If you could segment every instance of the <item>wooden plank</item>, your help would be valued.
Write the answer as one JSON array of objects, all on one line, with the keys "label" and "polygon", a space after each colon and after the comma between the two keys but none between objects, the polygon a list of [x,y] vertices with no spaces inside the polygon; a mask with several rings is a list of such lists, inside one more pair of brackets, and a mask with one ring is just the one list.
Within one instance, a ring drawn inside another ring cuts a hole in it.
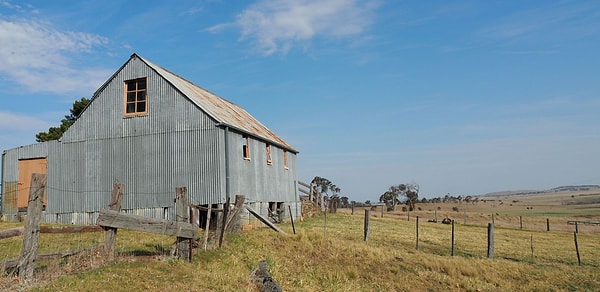
[{"label": "wooden plank", "polygon": [[18,265],[18,271],[19,281],[27,283],[33,278],[39,242],[40,230],[40,225],[42,214],[42,202],[47,180],[46,174],[33,173],[31,179],[31,185],[27,210],[27,220],[24,231],[24,238]]},{"label": "wooden plank", "polygon": [[[46,260],[59,258],[63,258],[75,255],[80,253],[84,251],[86,251],[86,249],[79,249],[81,250],[76,250],[59,252],[47,254],[41,254],[36,257],[36,262],[38,262],[42,260]],[[14,271],[16,267],[17,269],[18,263],[18,259],[10,259],[0,263],[0,271],[3,267],[4,271],[9,272]]]},{"label": "wooden plank", "polygon": [[298,190],[301,192],[306,194],[309,195],[311,194],[309,191],[302,189],[299,188]]},{"label": "wooden plank", "polygon": [[0,232],[0,239],[4,239],[14,237],[23,235],[24,229],[24,227],[16,227],[18,228],[14,228],[2,230]]},{"label": "wooden plank", "polygon": [[104,227],[121,228],[140,231],[174,236],[188,238],[194,238],[197,233],[197,227],[190,223],[186,222],[179,222],[162,219],[152,218],[136,215],[123,213],[111,210],[101,210],[97,223],[99,225]]},{"label": "wooden plank", "polygon": [[199,210],[204,211],[212,210],[212,212],[222,212],[225,210],[221,209],[216,209],[211,207],[211,205],[209,205],[209,207],[200,206],[200,205],[189,204],[190,207],[195,208]]},{"label": "wooden plank", "polygon": [[43,233],[73,233],[94,232],[98,232],[103,230],[103,228],[99,226],[71,226],[59,227],[45,226],[41,226],[40,228],[40,232]]},{"label": "wooden plank", "polygon": [[[75,227],[71,226],[63,227],[40,226],[40,233],[69,233],[92,232],[97,232],[102,231],[102,228],[98,226],[81,226]],[[0,230],[0,239],[4,239],[18,236],[22,236],[24,231],[24,227],[19,227],[15,228],[8,229]]]},{"label": "wooden plank", "polygon": [[311,187],[310,185],[306,183],[301,181],[297,181],[298,183],[299,184],[305,187],[310,189]]},{"label": "wooden plank", "polygon": [[245,206],[248,211],[263,223],[270,227],[272,229],[280,233],[284,233],[285,235],[285,232],[276,226],[271,222],[270,221],[259,214],[249,206]]}]

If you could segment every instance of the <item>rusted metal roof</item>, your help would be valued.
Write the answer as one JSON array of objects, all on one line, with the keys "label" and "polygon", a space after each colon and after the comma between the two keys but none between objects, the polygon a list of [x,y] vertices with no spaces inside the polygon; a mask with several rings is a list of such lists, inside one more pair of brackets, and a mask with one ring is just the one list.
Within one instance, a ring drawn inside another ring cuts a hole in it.
[{"label": "rusted metal roof", "polygon": [[159,66],[136,54],[132,54],[131,58],[138,58],[144,62],[164,78],[206,113],[220,123],[265,140],[297,154],[298,151],[248,113],[243,108],[212,93],[171,72],[164,68]]}]

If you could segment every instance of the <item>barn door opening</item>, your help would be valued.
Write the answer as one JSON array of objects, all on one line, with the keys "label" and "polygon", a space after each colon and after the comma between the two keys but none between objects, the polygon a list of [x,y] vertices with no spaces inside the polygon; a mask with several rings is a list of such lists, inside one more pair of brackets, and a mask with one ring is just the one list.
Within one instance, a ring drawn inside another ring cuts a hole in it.
[{"label": "barn door opening", "polygon": [[[31,178],[33,173],[47,174],[47,158],[34,158],[32,159],[20,159],[18,163],[19,176],[18,187],[17,206],[20,212],[26,211],[28,204],[29,195],[31,184]],[[46,207],[47,201],[46,194],[46,190],[45,190],[42,198],[43,206]]]},{"label": "barn door opening", "polygon": [[[200,205],[198,216],[198,224],[200,228],[205,230],[207,228],[206,224],[208,213],[208,206],[210,205]],[[218,222],[218,217],[219,213],[216,211],[212,211],[213,210],[217,210],[218,208],[218,204],[212,204],[211,206],[211,213],[210,220],[208,228],[213,231],[217,230]]]}]

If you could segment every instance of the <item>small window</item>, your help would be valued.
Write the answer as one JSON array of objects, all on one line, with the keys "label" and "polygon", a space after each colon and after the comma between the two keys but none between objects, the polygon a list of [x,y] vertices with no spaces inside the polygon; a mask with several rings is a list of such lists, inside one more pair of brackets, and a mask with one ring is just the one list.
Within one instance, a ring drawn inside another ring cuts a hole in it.
[{"label": "small window", "polygon": [[266,144],[266,161],[268,165],[272,165],[271,150],[271,146],[270,144]]},{"label": "small window", "polygon": [[243,158],[247,160],[250,160],[250,156],[249,141],[249,137],[247,136],[243,136],[243,154]]},{"label": "small window", "polygon": [[284,165],[284,169],[287,169],[285,170],[289,169],[288,167],[287,152],[287,151],[284,150],[283,153],[283,159]]},{"label": "small window", "polygon": [[131,116],[142,115],[147,114],[148,110],[147,97],[147,85],[146,78],[138,78],[140,79],[129,80],[125,82],[125,101],[124,99],[125,116]]}]

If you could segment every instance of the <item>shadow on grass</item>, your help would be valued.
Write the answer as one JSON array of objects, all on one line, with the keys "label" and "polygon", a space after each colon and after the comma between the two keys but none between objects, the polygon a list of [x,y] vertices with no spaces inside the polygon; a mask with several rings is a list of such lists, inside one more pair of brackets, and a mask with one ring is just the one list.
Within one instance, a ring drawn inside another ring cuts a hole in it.
[{"label": "shadow on grass", "polygon": [[138,249],[120,253],[123,255],[136,256],[158,256],[169,255],[171,252],[171,246],[167,246],[159,244],[145,244],[145,247],[149,248],[147,249]]}]

